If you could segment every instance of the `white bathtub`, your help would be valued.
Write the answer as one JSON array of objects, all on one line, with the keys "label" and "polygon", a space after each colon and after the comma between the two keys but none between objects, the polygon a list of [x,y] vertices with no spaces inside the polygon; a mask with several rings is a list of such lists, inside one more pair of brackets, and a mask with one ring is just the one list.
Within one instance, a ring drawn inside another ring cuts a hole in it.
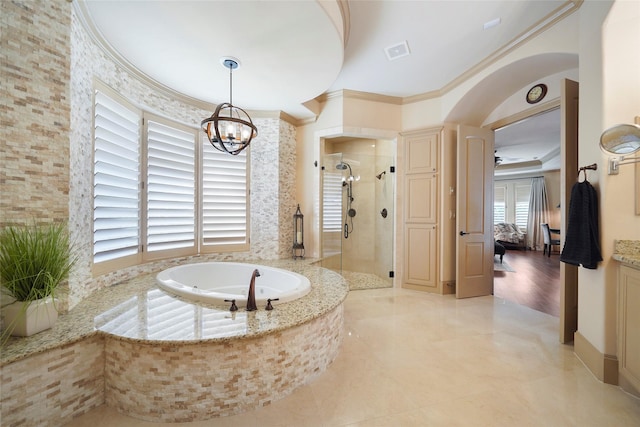
[{"label": "white bathtub", "polygon": [[243,308],[241,304],[246,302],[247,296],[252,275],[255,269],[259,270],[260,276],[256,277],[255,288],[255,295],[257,304],[266,304],[267,299],[279,298],[279,303],[295,300],[307,294],[310,290],[310,282],[305,276],[289,271],[277,268],[254,264],[223,262],[206,262],[202,263],[188,264],[170,268],[159,273],[156,277],[157,282],[160,288],[168,292],[190,300],[211,303],[224,303],[224,300],[235,300],[239,307]]}]

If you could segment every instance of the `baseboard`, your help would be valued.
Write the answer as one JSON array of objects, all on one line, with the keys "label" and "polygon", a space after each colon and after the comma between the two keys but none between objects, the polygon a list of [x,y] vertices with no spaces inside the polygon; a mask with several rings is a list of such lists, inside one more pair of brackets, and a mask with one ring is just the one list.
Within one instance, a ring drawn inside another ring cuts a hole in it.
[{"label": "baseboard", "polygon": [[619,379],[618,377],[620,387],[627,392],[639,398],[640,398],[640,390],[635,387],[634,381],[627,379],[624,372],[620,372]]},{"label": "baseboard", "polygon": [[585,338],[579,331],[574,334],[574,351],[576,355],[593,374],[601,381],[607,384],[618,385],[618,361],[616,355],[609,355],[602,353]]}]

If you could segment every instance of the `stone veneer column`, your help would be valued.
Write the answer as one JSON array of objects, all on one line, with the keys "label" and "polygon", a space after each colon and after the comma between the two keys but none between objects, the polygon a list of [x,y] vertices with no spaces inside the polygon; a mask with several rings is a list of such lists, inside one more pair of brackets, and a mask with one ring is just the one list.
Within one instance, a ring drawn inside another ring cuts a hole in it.
[{"label": "stone veneer column", "polygon": [[1,193],[0,202],[0,225],[12,222],[27,222],[33,220],[67,220],[69,208],[69,139],[70,117],[69,75],[70,39],[70,14],[71,4],[65,0],[39,0],[17,1],[0,1],[0,49],[2,56],[0,67],[1,76],[0,95],[3,101],[0,105],[2,140],[0,176]]}]

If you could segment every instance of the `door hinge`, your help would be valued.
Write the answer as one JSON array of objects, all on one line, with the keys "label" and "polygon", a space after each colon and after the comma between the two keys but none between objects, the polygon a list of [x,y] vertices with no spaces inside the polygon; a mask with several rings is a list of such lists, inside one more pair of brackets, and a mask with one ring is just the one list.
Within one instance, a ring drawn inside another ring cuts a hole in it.
[{"label": "door hinge", "polygon": [[394,278],[394,271],[389,271],[389,278]]}]

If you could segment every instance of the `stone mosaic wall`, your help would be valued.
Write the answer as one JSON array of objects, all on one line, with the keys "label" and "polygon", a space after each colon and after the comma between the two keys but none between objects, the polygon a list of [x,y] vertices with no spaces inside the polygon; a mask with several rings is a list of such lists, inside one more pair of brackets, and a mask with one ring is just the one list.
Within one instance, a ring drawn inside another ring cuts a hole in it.
[{"label": "stone mosaic wall", "polygon": [[186,422],[236,414],[264,406],[289,394],[295,389],[320,375],[336,357],[342,340],[343,308],[342,303],[330,313],[305,324],[260,338],[185,345],[151,345],[107,338],[105,349],[105,364],[106,404],[125,414],[150,421]]},{"label": "stone mosaic wall", "polygon": [[49,220],[64,220],[68,219],[70,98],[69,92],[70,14],[71,4],[65,0],[45,1],[0,1],[0,50],[1,54],[0,71],[3,80],[0,89],[1,162],[0,173],[0,225],[8,223]]},{"label": "stone mosaic wall", "polygon": [[293,215],[295,214],[298,202],[296,199],[296,156],[289,153],[296,153],[296,131],[295,127],[288,123],[280,120],[280,139],[279,176],[279,196],[281,208],[279,212],[279,223],[280,223],[278,240],[280,244],[279,251],[279,258],[287,258],[292,256],[293,234]]},{"label": "stone mosaic wall", "polygon": [[0,418],[2,426],[15,426],[20,425],[57,427],[90,410],[104,404],[104,339],[100,336],[95,336],[88,339],[11,363],[0,368],[0,381],[2,385],[0,393]]}]

